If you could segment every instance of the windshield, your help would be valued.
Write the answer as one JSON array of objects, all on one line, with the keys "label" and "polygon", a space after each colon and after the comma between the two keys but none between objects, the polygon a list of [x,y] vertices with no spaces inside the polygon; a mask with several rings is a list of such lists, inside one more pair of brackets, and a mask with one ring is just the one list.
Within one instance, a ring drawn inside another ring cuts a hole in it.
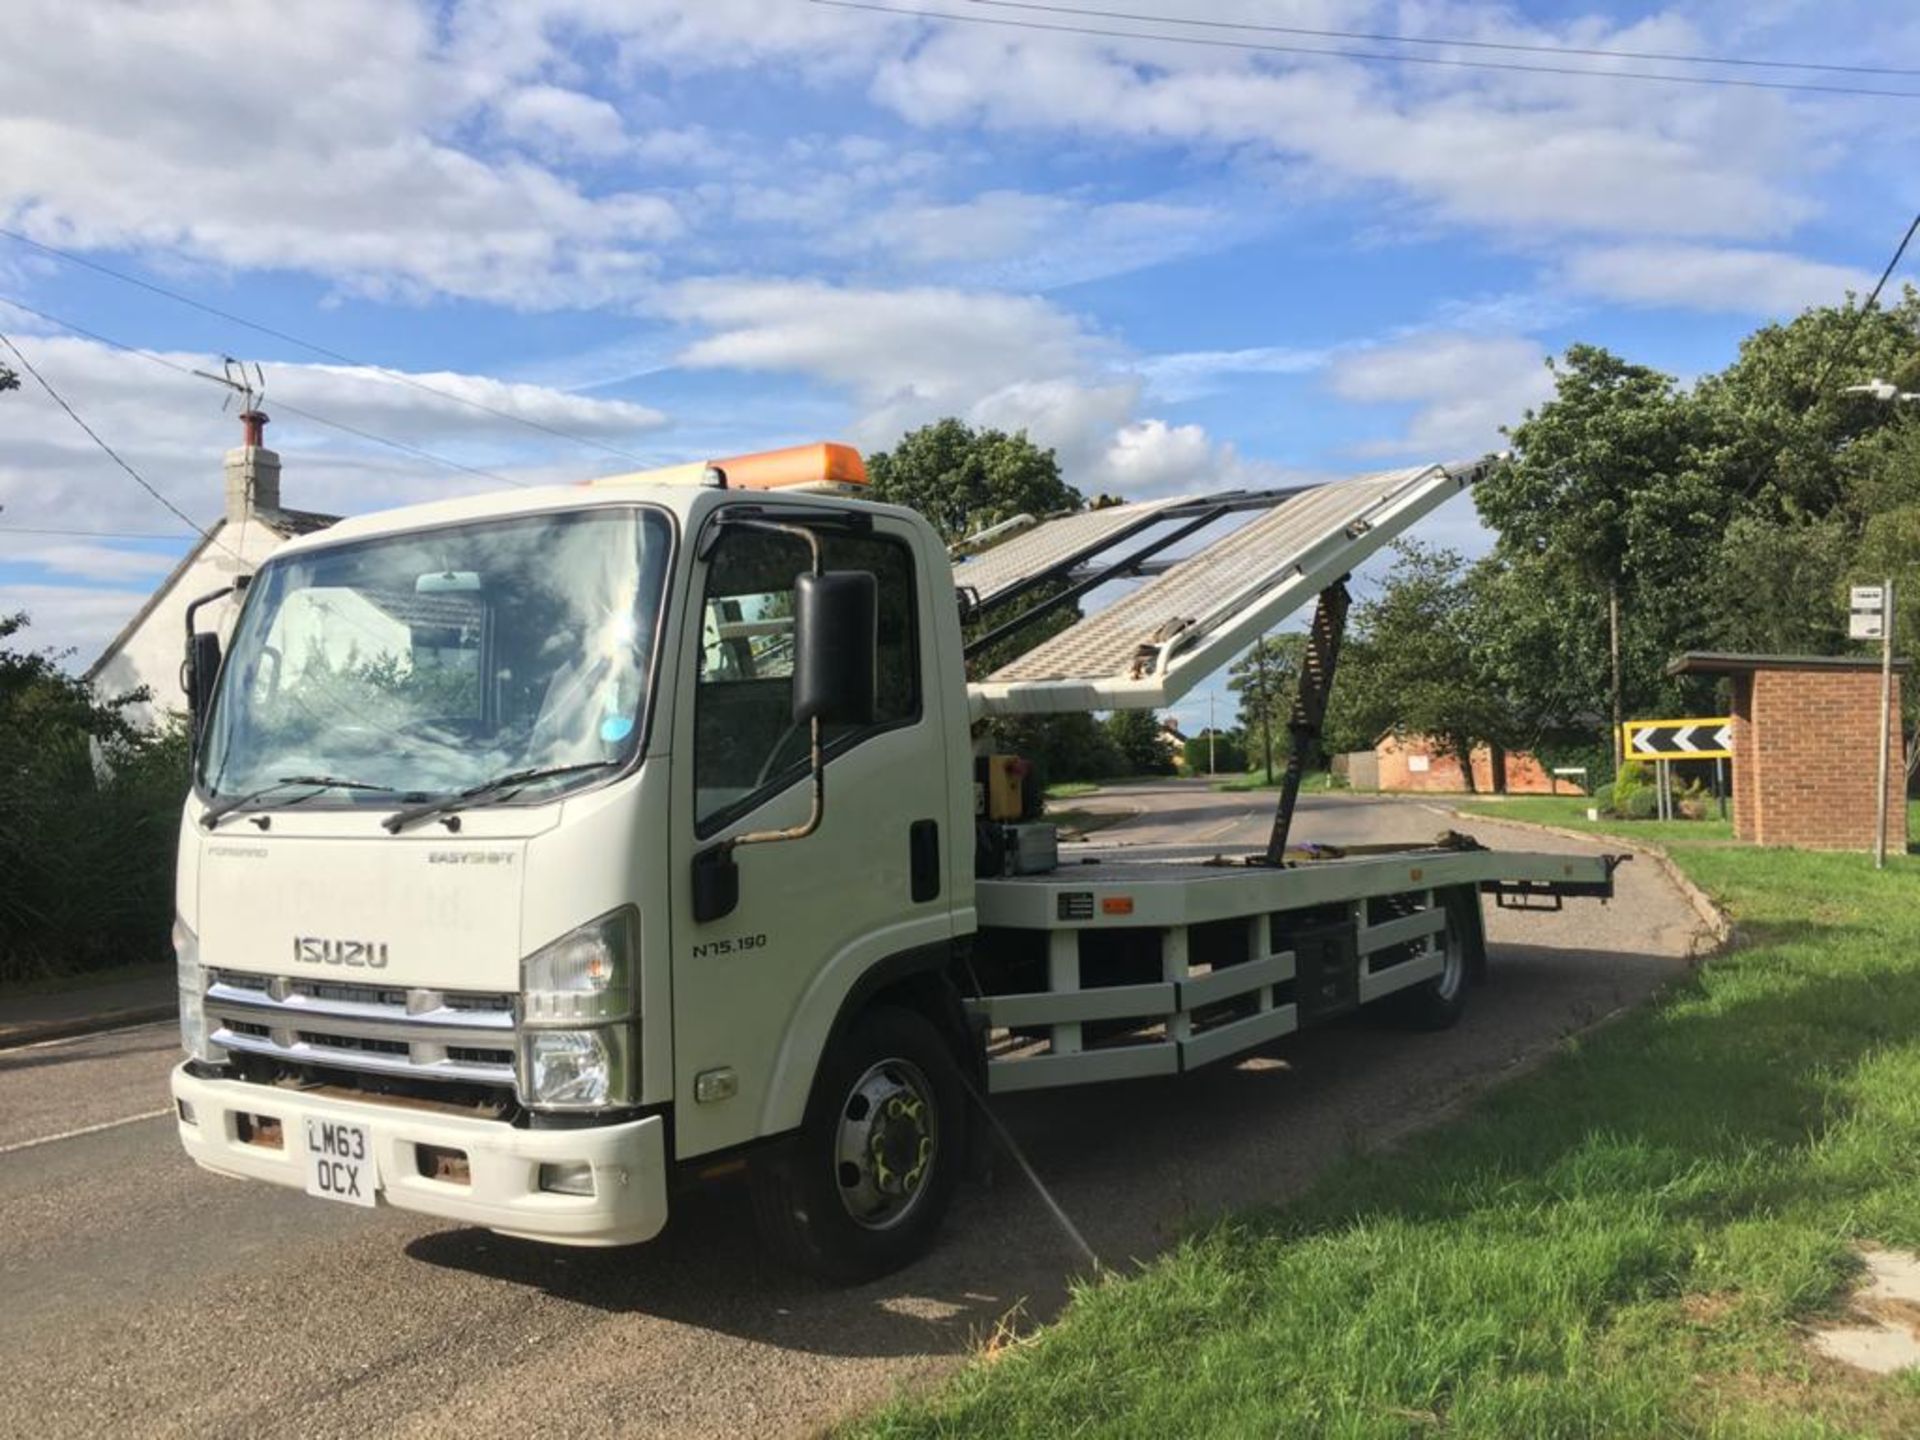
[{"label": "windshield", "polygon": [[[384,805],[445,795],[514,771],[625,762],[640,742],[672,531],[663,513],[649,509],[617,509],[519,517],[327,547],[269,563],[257,574],[223,674],[201,753],[200,781],[212,799],[242,795],[292,776],[330,776],[380,789],[332,791],[313,803]],[[535,797],[594,778],[591,769],[574,769],[530,790]]]}]

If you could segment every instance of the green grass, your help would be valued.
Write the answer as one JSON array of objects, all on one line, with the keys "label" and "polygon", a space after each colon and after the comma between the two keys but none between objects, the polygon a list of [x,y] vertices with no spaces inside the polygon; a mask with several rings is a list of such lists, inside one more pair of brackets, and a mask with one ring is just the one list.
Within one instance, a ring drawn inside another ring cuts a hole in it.
[{"label": "green grass", "polygon": [[1877,875],[1866,856],[1681,845],[1676,860],[1738,917],[1746,946],[1704,965],[1650,1005],[1572,1042],[1548,1065],[1482,1099],[1467,1116],[1385,1153],[1343,1161],[1301,1202],[1211,1229],[1128,1277],[1084,1286],[1058,1322],[921,1397],[904,1400],[854,1427],[864,1436],[1125,1436],[1523,1437],[1602,1436],[1807,1437],[1920,1434],[1920,1379],[1859,1376],[1808,1358],[1795,1327],[1838,1306],[1851,1282],[1855,1240],[1920,1247],[1920,858],[1896,857]]},{"label": "green grass", "polygon": [[1048,801],[1075,798],[1095,793],[1101,788],[1098,782],[1084,781],[1072,781],[1048,785],[1043,793]]},{"label": "green grass", "polygon": [[1586,819],[1586,811],[1598,802],[1588,797],[1514,796],[1499,800],[1467,800],[1454,802],[1462,812],[1494,819],[1521,820],[1591,833],[1611,833],[1664,845],[1674,841],[1732,841],[1732,823],[1714,818],[1699,820],[1623,820],[1604,817],[1597,822]]},{"label": "green grass", "polygon": [[[1279,791],[1283,782],[1284,766],[1276,765],[1274,781],[1270,784],[1266,779],[1264,768],[1257,768],[1242,775],[1222,775],[1213,777],[1213,789],[1226,792]],[[1303,776],[1301,785],[1302,793],[1311,793],[1330,789],[1344,790],[1348,788],[1344,780],[1331,776],[1325,771],[1310,771]]]}]

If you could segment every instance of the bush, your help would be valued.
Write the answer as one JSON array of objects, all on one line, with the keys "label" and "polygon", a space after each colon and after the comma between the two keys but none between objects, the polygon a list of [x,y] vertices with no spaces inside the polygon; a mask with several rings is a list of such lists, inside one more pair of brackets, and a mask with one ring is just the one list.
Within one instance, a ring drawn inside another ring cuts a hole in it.
[{"label": "bush", "polygon": [[[1211,737],[1212,773],[1238,775],[1250,769],[1246,748],[1240,735],[1232,732],[1218,732]],[[1205,775],[1210,773],[1210,741],[1206,733],[1186,739],[1183,749],[1184,767],[1190,775]]]},{"label": "bush", "polygon": [[[167,958],[177,833],[187,782],[188,738],[177,722],[156,732],[139,731],[124,718],[124,708],[145,696],[134,694],[103,703],[81,682],[60,671],[58,655],[0,646],[0,981],[15,981]],[[0,642],[26,627],[25,616],[0,617]]]},{"label": "bush", "polygon": [[1106,728],[1086,713],[1012,717],[991,722],[995,752],[1021,756],[1036,765],[1040,786],[1073,781],[1095,781],[1123,774],[1123,763]]},{"label": "bush", "polygon": [[1616,800],[1616,813],[1624,818],[1641,820],[1654,818],[1658,812],[1659,806],[1657,787],[1645,787],[1627,791],[1623,803]]}]

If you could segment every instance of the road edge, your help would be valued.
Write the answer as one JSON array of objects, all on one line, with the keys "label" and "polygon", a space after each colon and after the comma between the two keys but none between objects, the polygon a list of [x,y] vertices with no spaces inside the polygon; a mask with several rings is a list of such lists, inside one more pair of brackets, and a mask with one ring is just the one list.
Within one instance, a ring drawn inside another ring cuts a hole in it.
[{"label": "road edge", "polygon": [[173,1019],[178,1014],[176,1002],[108,1011],[94,1014],[0,1028],[0,1053],[46,1042],[108,1032]]},{"label": "road edge", "polygon": [[1435,806],[1462,822],[1502,824],[1563,838],[1589,842],[1611,842],[1632,853],[1652,859],[1659,870],[1679,890],[1701,921],[1702,929],[1689,944],[1688,959],[1698,961],[1733,949],[1739,941],[1738,927],[1685,872],[1666,849],[1650,842],[1632,839],[1612,832],[1585,832],[1534,821],[1493,816],[1454,808]]}]

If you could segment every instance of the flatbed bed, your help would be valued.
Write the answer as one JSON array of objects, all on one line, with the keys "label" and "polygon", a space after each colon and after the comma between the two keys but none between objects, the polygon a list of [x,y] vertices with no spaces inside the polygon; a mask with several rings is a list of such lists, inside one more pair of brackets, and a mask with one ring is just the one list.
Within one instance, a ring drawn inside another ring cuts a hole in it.
[{"label": "flatbed bed", "polygon": [[1479,897],[1489,893],[1502,903],[1557,904],[1563,895],[1610,896],[1612,856],[1492,851],[1462,843],[1372,848],[1271,867],[1233,859],[1177,860],[1100,855],[1065,859],[1056,871],[978,881],[977,997],[967,1003],[986,1033],[989,1090],[999,1092],[1174,1073],[1240,1054],[1300,1028],[1397,995],[1444,1006],[1486,963]]}]

